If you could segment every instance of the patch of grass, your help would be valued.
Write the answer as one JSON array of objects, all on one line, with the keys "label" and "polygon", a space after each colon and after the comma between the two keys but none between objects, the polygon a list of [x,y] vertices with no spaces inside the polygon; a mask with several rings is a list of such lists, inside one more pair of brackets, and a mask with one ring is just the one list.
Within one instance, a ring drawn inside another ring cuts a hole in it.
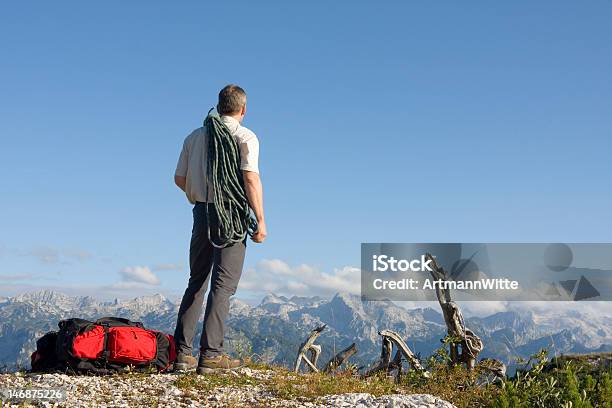
[{"label": "patch of grass", "polygon": [[257,370],[271,370],[274,368],[270,364],[262,361],[260,361],[253,356],[250,356],[243,359],[243,364],[245,367]]},{"label": "patch of grass", "polygon": [[468,370],[461,366],[452,366],[442,363],[437,363],[430,367],[431,378],[425,378],[421,376],[415,376],[415,372],[409,372],[401,378],[402,389],[403,393],[409,394],[416,393],[425,393],[433,395],[451,402],[459,408],[468,407],[489,407],[499,392],[499,386],[495,384],[482,384],[482,378],[486,377],[486,372],[482,368],[477,366],[474,370]]},{"label": "patch of grass", "polygon": [[443,354],[437,355],[427,361],[427,367],[432,377],[428,378],[415,371],[405,372],[397,383],[382,372],[366,379],[355,375],[350,370],[333,375],[321,373],[296,374],[282,367],[271,367],[264,364],[252,364],[250,368],[267,370],[265,375],[258,374],[258,378],[238,373],[217,373],[209,375],[183,374],[176,379],[175,385],[187,393],[208,393],[220,387],[239,388],[246,386],[260,386],[279,399],[306,401],[313,401],[319,397],[332,394],[355,393],[369,393],[374,395],[427,393],[449,401],[459,408],[494,407],[498,408],[547,407],[581,408],[612,407],[612,372],[610,368],[596,369],[592,362],[569,362],[546,369],[550,364],[546,358],[546,352],[542,351],[531,358],[515,376],[496,383],[482,382],[488,373],[480,366],[470,371],[461,366],[451,366]]},{"label": "patch of grass", "polygon": [[186,391],[211,392],[216,388],[223,387],[239,388],[245,385],[261,385],[278,398],[289,400],[312,401],[321,396],[348,393],[368,393],[378,396],[392,394],[429,393],[451,401],[459,407],[485,407],[499,388],[494,386],[474,387],[477,374],[458,367],[452,368],[440,364],[439,368],[432,371],[432,378],[426,379],[421,374],[411,371],[403,375],[399,383],[382,373],[366,378],[361,378],[348,371],[334,375],[318,373],[297,374],[283,368],[275,367],[270,369],[270,375],[265,378],[256,378],[241,374],[237,375],[224,373],[201,376],[194,374],[186,374],[179,376],[175,382],[177,387]]},{"label": "patch of grass", "polygon": [[384,373],[380,373],[368,378],[362,378],[354,376],[349,373],[343,373],[333,376],[320,373],[303,374],[299,375],[290,373],[274,378],[269,385],[270,389],[279,397],[285,399],[303,398],[309,400],[313,400],[320,396],[332,394],[353,393],[369,393],[373,395],[428,393],[452,402],[459,407],[488,407],[500,388],[493,385],[475,386],[479,374],[476,370],[470,372],[461,367],[450,367],[440,364],[431,371],[432,377],[427,379],[420,373],[410,371],[401,376],[398,384]]},{"label": "patch of grass", "polygon": [[153,408],[158,408],[159,404],[159,396],[155,395],[151,395],[145,394],[141,396],[140,397],[138,403],[143,403],[147,406]]},{"label": "patch of grass", "polygon": [[376,395],[380,395],[394,393],[397,387],[393,382],[381,376],[376,376],[366,379],[361,379],[345,372],[334,376],[322,373],[295,374],[294,372],[285,372],[279,372],[268,384],[270,390],[280,398],[289,399],[301,398],[312,400],[320,396],[332,394],[351,393],[362,393],[367,392]]}]

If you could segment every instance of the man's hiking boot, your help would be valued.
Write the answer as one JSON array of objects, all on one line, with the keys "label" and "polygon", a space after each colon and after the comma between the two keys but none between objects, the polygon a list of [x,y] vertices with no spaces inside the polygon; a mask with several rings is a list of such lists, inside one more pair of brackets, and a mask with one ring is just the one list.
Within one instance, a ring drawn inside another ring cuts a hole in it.
[{"label": "man's hiking boot", "polygon": [[180,353],[178,353],[176,360],[174,364],[174,371],[186,371],[194,369],[197,367],[198,363],[197,359],[191,355]]},{"label": "man's hiking boot", "polygon": [[205,374],[213,372],[217,370],[229,370],[241,367],[243,363],[238,359],[232,359],[226,354],[222,354],[211,358],[207,358],[200,356],[197,369],[197,374]]}]

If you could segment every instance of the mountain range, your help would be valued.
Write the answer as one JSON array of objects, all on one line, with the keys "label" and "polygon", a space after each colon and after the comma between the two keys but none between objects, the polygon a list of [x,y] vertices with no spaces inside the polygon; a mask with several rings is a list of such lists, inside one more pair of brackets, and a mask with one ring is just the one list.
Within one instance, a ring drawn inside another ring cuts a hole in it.
[{"label": "mountain range", "polygon": [[[270,363],[292,366],[300,345],[312,329],[323,324],[328,326],[316,342],[322,345],[321,365],[334,354],[355,342],[359,351],[351,360],[358,365],[365,366],[373,363],[379,357],[381,344],[378,330],[389,329],[398,332],[413,351],[424,358],[441,346],[440,339],[444,337],[446,329],[441,313],[431,308],[406,309],[390,301],[363,301],[357,296],[339,293],[330,299],[315,297],[286,297],[269,294],[258,305],[253,306],[236,299],[232,299],[225,344],[228,351],[241,356],[253,356]],[[73,297],[54,291],[39,291],[0,299],[0,366],[7,370],[29,367],[29,357],[35,347],[36,339],[48,331],[57,329],[57,321],[72,317],[78,317],[92,320],[105,316],[117,316],[143,322],[146,327],[172,333],[179,305],[159,294],[126,300],[102,301],[92,297]],[[485,347],[480,356],[500,359],[511,367],[518,357],[525,358],[543,348],[548,348],[551,354],[575,352],[612,351],[612,318],[591,312],[563,311],[540,313],[513,310],[497,313],[484,317],[468,317],[465,324],[483,339]],[[202,328],[199,323],[194,342],[199,338]]]}]

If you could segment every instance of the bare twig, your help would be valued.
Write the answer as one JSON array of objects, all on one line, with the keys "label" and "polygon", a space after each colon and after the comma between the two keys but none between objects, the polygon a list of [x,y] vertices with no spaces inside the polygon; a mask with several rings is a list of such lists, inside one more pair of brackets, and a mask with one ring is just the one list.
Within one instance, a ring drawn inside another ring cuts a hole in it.
[{"label": "bare twig", "polygon": [[294,370],[296,373],[300,371],[300,367],[303,360],[312,372],[320,372],[316,366],[319,356],[321,352],[321,346],[313,344],[321,333],[326,327],[326,325],[322,325],[312,330],[308,338],[301,346],[297,356]]},{"label": "bare twig", "polygon": [[349,358],[357,352],[357,347],[355,343],[352,343],[350,346],[340,352],[329,361],[326,365],[323,371],[328,373],[335,371],[339,367]]}]

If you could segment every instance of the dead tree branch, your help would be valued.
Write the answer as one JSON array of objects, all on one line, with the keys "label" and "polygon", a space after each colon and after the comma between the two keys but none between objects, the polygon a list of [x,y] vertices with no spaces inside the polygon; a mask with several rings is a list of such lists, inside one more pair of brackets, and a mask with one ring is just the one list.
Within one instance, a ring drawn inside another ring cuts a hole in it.
[{"label": "dead tree branch", "polygon": [[333,372],[345,362],[349,358],[357,352],[357,347],[355,343],[352,343],[350,346],[340,352],[335,356],[325,365],[324,372],[328,373]]},{"label": "dead tree branch", "polygon": [[[428,378],[430,374],[424,368],[416,356],[396,332],[389,330],[383,330],[378,333],[382,336],[382,341],[381,356],[377,364],[365,373],[364,378],[373,375],[378,372],[383,371],[390,373],[396,369],[396,380],[399,380],[402,370],[402,357],[406,359],[410,366],[415,370],[421,372]],[[394,345],[396,350],[393,360],[390,360]]]},{"label": "dead tree branch", "polygon": [[[483,348],[483,344],[480,338],[470,330],[466,329],[462,313],[457,304],[452,301],[450,290],[436,285],[436,294],[442,310],[448,333],[450,340],[450,356],[452,364],[457,364],[464,363],[468,369],[474,368],[477,356]],[[424,257],[430,261],[431,269],[431,274],[434,279],[444,281],[448,280],[448,276],[446,272],[442,267],[438,265],[435,259],[431,254],[427,253]]]},{"label": "dead tree branch", "polygon": [[315,341],[321,333],[326,327],[326,325],[322,325],[312,330],[308,338],[301,346],[297,356],[295,365],[294,372],[299,372],[302,361],[304,361],[309,369],[314,372],[319,372],[319,371],[316,365],[321,351],[321,346],[314,344]]}]

